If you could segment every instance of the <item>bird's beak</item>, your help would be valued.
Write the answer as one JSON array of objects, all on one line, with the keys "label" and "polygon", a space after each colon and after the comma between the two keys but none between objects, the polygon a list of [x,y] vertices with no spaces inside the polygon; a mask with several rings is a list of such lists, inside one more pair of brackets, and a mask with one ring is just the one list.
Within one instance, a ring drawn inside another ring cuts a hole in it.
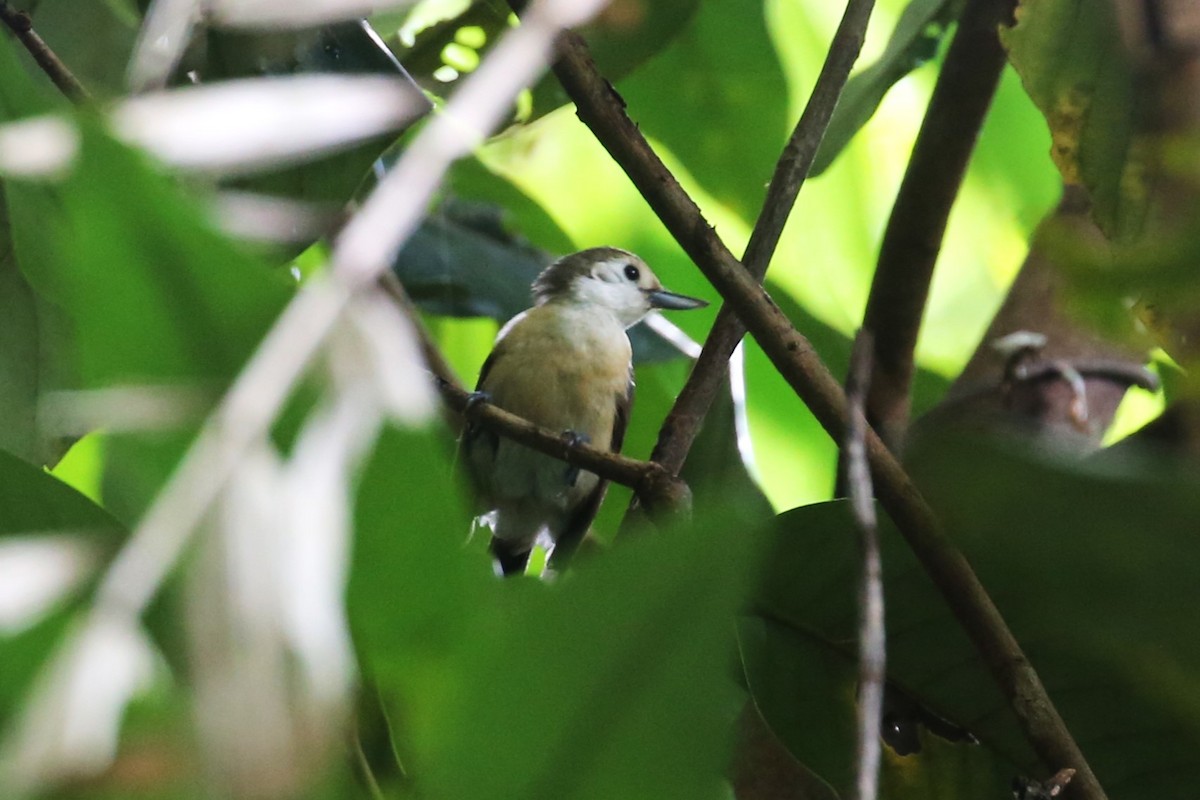
[{"label": "bird's beak", "polygon": [[701,308],[709,305],[706,301],[663,290],[649,291],[647,295],[651,307],[659,309],[680,310],[685,310]]}]

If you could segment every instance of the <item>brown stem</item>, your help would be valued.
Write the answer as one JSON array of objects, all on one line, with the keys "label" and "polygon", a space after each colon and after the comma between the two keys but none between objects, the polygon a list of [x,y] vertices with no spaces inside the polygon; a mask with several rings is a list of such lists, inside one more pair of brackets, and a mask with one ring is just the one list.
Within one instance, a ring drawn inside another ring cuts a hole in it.
[{"label": "brown stem", "polygon": [[13,32],[16,37],[50,79],[69,100],[77,105],[89,102],[92,97],[80,82],[38,34],[33,30],[30,16],[25,12],[12,9],[7,2],[0,1],[0,18]]},{"label": "brown stem", "polygon": [[[850,72],[861,50],[875,0],[849,0],[809,100],[778,161],[743,259],[744,268],[760,282],[763,278],[799,192],[806,179]],[[660,430],[651,458],[673,474],[679,473],[716,394],[721,388],[727,375],[729,358],[745,334],[745,328],[728,306],[722,306],[698,359]]]},{"label": "brown stem", "polygon": [[863,328],[877,332],[874,355],[875,371],[867,402],[867,419],[893,449],[900,443],[908,422],[914,366],[914,353],[934,268],[948,218],[1007,58],[998,38],[998,26],[1011,20],[1015,0],[968,0],[933,93],[887,225],[864,317]]},{"label": "brown stem", "polygon": [[[624,111],[624,102],[610,84],[600,76],[581,37],[569,32],[561,37],[555,73],[576,105],[577,114],[626,173],[655,213],[742,321],[774,365],[830,435],[841,442],[847,419],[846,399],[840,384],[763,288],[730,253]],[[1081,798],[1101,800],[1103,792],[1021,648],[965,558],[942,531],[932,511],[903,468],[870,427],[863,438],[879,498],[977,649],[1010,703],[1030,743],[1048,766],[1077,768],[1080,774],[1075,784]]]}]

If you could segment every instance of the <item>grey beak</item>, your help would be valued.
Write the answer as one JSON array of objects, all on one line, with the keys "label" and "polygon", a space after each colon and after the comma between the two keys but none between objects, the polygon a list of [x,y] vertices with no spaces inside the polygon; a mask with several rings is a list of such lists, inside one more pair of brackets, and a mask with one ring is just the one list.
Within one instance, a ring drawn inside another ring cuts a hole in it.
[{"label": "grey beak", "polygon": [[663,290],[649,291],[647,295],[651,307],[659,309],[680,310],[687,310],[701,308],[710,304],[706,301]]}]

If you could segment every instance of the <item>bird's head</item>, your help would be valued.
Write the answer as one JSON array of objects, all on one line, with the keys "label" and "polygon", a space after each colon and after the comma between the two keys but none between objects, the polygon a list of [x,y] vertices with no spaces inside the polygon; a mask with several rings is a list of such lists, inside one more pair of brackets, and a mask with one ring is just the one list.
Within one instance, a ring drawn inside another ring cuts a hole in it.
[{"label": "bird's head", "polygon": [[533,284],[534,299],[538,305],[550,302],[568,302],[598,306],[609,310],[626,327],[632,326],[654,309],[684,310],[704,307],[708,302],[664,290],[661,283],[641,258],[629,252],[615,248],[602,247],[585,250],[565,256],[552,264],[541,273]]}]

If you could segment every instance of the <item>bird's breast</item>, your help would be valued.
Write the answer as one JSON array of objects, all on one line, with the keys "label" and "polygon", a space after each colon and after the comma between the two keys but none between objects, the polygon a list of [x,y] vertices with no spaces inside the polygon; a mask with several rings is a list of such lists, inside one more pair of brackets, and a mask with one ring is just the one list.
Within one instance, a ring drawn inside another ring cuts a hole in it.
[{"label": "bird's breast", "polygon": [[497,346],[494,360],[481,388],[490,393],[497,405],[553,430],[570,430],[587,435],[595,446],[606,449],[610,446],[617,398],[626,396],[629,384],[631,349],[626,332],[611,315],[590,313],[585,309],[560,309],[545,305],[533,309],[506,331]]}]

